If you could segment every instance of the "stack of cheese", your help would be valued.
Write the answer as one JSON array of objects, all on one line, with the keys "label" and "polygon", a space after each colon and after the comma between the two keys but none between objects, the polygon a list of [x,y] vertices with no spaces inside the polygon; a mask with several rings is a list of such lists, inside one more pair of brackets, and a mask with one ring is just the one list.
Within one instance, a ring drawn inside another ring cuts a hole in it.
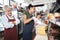
[{"label": "stack of cheese", "polygon": [[45,31],[47,27],[44,25],[40,26],[36,28],[36,33],[40,35],[46,35],[46,32]]}]

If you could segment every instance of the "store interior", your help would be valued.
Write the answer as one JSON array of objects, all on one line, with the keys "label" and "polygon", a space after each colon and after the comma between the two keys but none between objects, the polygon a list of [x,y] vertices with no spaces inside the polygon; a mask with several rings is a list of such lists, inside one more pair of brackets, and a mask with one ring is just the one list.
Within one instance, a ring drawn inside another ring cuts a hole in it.
[{"label": "store interior", "polygon": [[[36,12],[42,12],[42,16],[41,20],[42,18],[42,22],[43,20],[47,26],[46,27],[48,38],[48,40],[60,40],[60,1],[58,0],[0,0],[0,38],[2,40],[4,40],[4,27],[2,23],[1,22],[2,21],[1,18],[3,14],[4,11],[3,10],[4,5],[9,5],[11,8],[13,4],[17,4],[18,13],[18,17],[20,21],[20,23],[19,23],[17,28],[18,30],[18,40],[23,40],[23,17],[22,19],[24,12],[24,10],[25,12],[27,7],[30,3],[31,4],[35,7],[36,10],[34,14],[32,15],[35,16],[36,16]],[[34,39],[36,35],[33,30],[33,35],[31,36],[33,36],[32,40],[34,40]],[[44,20],[45,20],[46,21],[44,21]],[[37,29],[37,31],[38,31],[38,30]]]}]

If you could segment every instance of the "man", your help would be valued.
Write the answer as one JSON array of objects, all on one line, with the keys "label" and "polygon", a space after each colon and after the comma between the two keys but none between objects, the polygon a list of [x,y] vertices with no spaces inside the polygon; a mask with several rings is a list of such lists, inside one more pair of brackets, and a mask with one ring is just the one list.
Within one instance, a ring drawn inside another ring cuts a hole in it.
[{"label": "man", "polygon": [[24,21],[23,19],[24,24],[23,29],[23,40],[32,40],[32,30],[34,26],[34,23],[32,15],[35,11],[35,7],[34,6],[30,4],[28,7],[28,12],[25,12],[23,16]]},{"label": "man", "polygon": [[[18,5],[14,4],[11,6],[13,7],[12,10],[12,16],[15,16],[13,17],[18,18],[18,13],[17,6]],[[19,32],[18,29],[19,25],[18,27],[19,24],[15,26],[17,26],[16,29],[17,27],[17,32]],[[18,35],[19,35],[19,34],[18,33]]]},{"label": "man", "polygon": [[15,4],[13,4],[12,13],[12,15],[16,17],[17,19],[18,17],[17,5]]},{"label": "man", "polygon": [[5,5],[4,8],[5,10],[3,11],[5,11],[3,16],[2,14],[2,20],[1,18],[2,22],[2,23],[4,27],[4,40],[18,40],[18,38],[16,26],[17,25],[20,23],[19,19],[16,18],[12,16],[11,12],[11,8],[7,5]]}]

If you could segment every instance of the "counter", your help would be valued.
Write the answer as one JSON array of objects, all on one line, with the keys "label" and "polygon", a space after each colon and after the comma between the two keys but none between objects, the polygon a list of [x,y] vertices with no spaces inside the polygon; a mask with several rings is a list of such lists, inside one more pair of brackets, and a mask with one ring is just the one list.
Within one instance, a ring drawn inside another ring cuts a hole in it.
[{"label": "counter", "polygon": [[54,36],[54,39],[60,40],[60,21],[52,20],[50,20],[49,23],[51,24],[50,31],[50,35]]}]

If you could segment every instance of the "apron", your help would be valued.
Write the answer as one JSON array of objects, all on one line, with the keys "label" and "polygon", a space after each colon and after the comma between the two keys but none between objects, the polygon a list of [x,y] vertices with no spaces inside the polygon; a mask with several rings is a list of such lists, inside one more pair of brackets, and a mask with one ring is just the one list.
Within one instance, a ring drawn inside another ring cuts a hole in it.
[{"label": "apron", "polygon": [[[18,40],[18,36],[16,26],[15,24],[13,28],[9,28],[7,30],[5,27],[4,34],[4,40]],[[8,18],[8,22],[12,22],[16,20],[14,19],[10,19],[7,17]]]},{"label": "apron", "polygon": [[[34,21],[33,20],[23,26],[23,40],[32,40],[32,30],[34,26]],[[33,17],[29,15],[27,15],[27,18],[29,16],[29,18]],[[29,13],[28,12],[28,14],[29,14]]]}]

